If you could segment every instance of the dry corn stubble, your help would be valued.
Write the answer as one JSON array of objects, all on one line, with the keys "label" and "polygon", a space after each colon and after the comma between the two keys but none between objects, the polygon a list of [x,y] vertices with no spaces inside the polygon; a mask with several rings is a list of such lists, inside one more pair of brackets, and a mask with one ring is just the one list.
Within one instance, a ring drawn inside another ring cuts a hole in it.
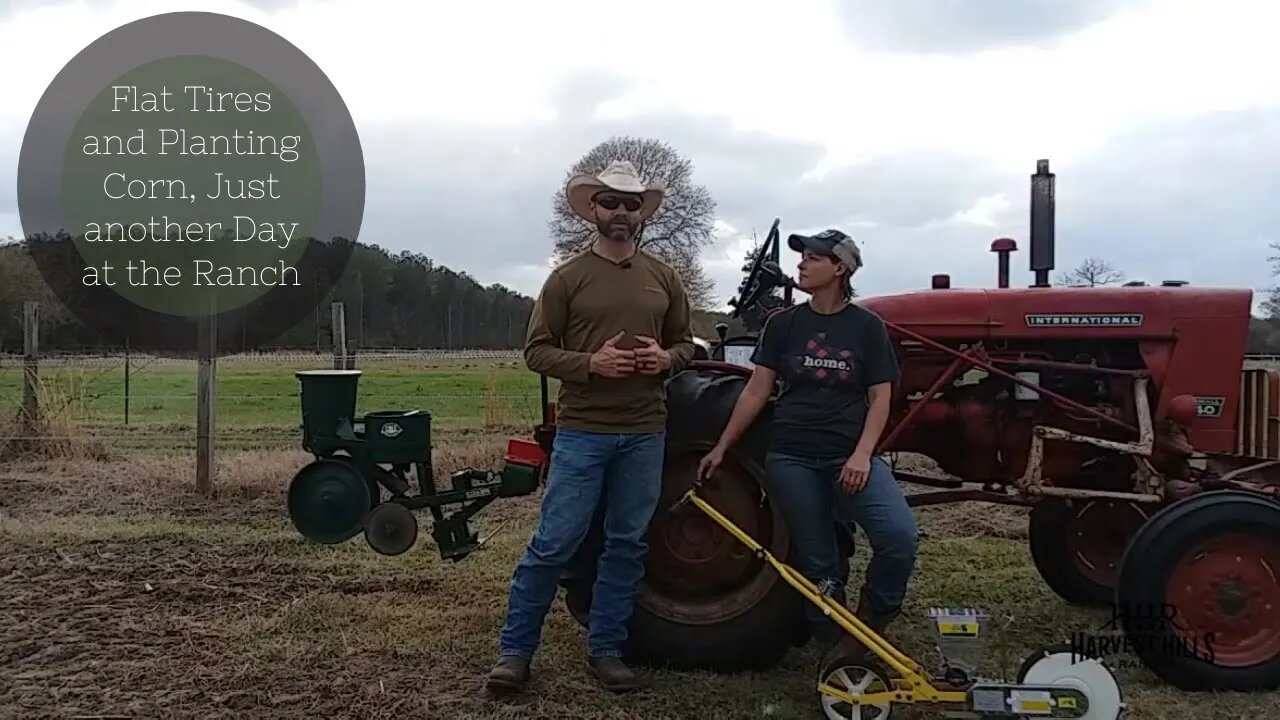
[{"label": "dry corn stubble", "polygon": [[[402,717],[566,720],[809,717],[816,711],[809,667],[795,655],[767,674],[722,677],[690,673],[648,673],[654,689],[622,699],[600,692],[582,667],[583,633],[557,601],[549,614],[531,695],[508,705],[486,701],[478,693],[501,627],[510,573],[538,516],[536,496],[497,503],[478,518],[481,533],[512,521],[486,548],[458,564],[441,562],[424,532],[416,549],[395,558],[377,556],[358,538],[338,546],[313,546],[293,533],[282,507],[287,480],[308,456],[291,451],[223,452],[213,498],[195,494],[190,454],[131,453],[105,459],[30,459],[0,463],[0,657],[0,707],[26,717],[98,716],[204,718]],[[1016,535],[1014,519],[993,520],[992,508],[964,504],[920,510],[921,554],[904,619],[893,627],[894,639],[919,658],[934,662],[922,614],[926,606],[982,603],[997,616],[996,658],[1015,662],[1033,647],[1103,622],[1096,614],[1064,606],[1034,574],[1023,543],[988,535]],[[1266,717],[1280,699],[1280,693],[1202,697],[1175,692],[1133,669],[1120,673],[1136,719],[1195,716],[1222,718]],[[457,468],[493,466],[503,452],[506,435],[440,433],[435,454],[440,480]],[[860,543],[852,581],[860,582],[868,550]]]}]

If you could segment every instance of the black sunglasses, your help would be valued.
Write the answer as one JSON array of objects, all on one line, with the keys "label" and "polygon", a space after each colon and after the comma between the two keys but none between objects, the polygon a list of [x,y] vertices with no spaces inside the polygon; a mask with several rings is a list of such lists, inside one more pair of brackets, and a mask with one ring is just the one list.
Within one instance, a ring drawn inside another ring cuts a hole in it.
[{"label": "black sunglasses", "polygon": [[641,207],[642,201],[639,197],[633,196],[625,196],[613,194],[602,194],[593,199],[597,204],[606,209],[615,210],[621,205],[629,212],[633,212],[638,211]]}]

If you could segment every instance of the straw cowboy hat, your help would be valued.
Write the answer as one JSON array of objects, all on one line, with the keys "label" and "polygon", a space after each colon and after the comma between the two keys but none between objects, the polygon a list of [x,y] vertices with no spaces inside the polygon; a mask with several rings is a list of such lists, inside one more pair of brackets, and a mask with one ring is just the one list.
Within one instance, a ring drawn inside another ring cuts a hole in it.
[{"label": "straw cowboy hat", "polygon": [[647,185],[642,182],[632,163],[625,161],[612,161],[599,175],[579,174],[570,179],[567,186],[567,194],[569,206],[577,215],[591,222],[596,221],[591,210],[592,197],[601,191],[608,190],[627,193],[636,193],[642,195],[642,205],[640,211],[640,220],[647,220],[660,207],[665,191],[665,186],[660,180]]}]

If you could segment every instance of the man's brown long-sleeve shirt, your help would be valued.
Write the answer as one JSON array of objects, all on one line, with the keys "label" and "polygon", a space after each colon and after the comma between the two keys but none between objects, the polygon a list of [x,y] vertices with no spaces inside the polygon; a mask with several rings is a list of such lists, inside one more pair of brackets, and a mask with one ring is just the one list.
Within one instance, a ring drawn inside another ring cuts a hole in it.
[{"label": "man's brown long-sleeve shirt", "polygon": [[553,269],[533,307],[524,355],[530,370],[561,380],[556,419],[561,428],[600,432],[656,432],[666,429],[666,373],[612,378],[590,374],[590,356],[619,331],[627,333],[617,346],[624,350],[638,347],[637,335],[652,337],[672,355],[672,373],[689,364],[694,351],[691,309],[685,289],[677,273],[669,265],[641,250],[627,261],[616,263],[588,249],[570,258]]}]

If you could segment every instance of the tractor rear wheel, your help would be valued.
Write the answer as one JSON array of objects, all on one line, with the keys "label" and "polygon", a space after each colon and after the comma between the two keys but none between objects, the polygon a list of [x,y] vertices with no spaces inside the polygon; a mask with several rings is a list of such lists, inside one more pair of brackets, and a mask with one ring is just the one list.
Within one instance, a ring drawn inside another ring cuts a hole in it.
[{"label": "tractor rear wheel", "polygon": [[[692,367],[668,381],[668,431],[662,497],[650,527],[647,566],[629,636],[628,659],[646,665],[727,672],[767,668],[777,663],[789,648],[807,639],[801,597],[769,566],[697,508],[689,504],[672,514],[669,509],[695,481],[698,463],[719,437],[746,382],[745,376],[726,370]],[[763,493],[763,461],[769,413],[767,409],[727,456],[716,477],[703,488],[702,496],[728,518],[785,562],[788,539],[783,521]],[[566,604],[575,618],[585,626],[589,612],[595,562],[601,546],[599,517],[575,560],[572,576],[564,581]]]},{"label": "tractor rear wheel", "polygon": [[1213,491],[1194,495],[1162,509],[1135,535],[1122,562],[1117,591],[1117,612],[1136,655],[1158,677],[1184,691],[1220,690],[1237,691],[1280,689],[1280,531],[1280,503],[1273,499],[1238,491]]},{"label": "tractor rear wheel", "polygon": [[1136,503],[1109,499],[1091,499],[1069,500],[1047,497],[1037,502],[1030,513],[1028,537],[1030,553],[1038,572],[1052,590],[1069,603],[1088,606],[1107,606],[1113,601],[1117,574],[1122,557],[1131,538],[1148,519],[1148,511]]}]

